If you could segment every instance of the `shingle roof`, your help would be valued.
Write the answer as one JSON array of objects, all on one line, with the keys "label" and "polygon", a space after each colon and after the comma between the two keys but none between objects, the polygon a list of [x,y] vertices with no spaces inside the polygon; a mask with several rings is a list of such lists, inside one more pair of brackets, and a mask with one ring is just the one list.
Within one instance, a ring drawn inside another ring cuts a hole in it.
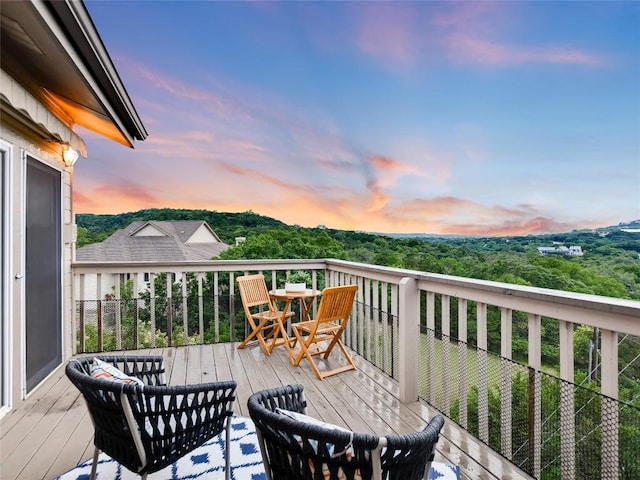
[{"label": "shingle roof", "polygon": [[[230,247],[221,241],[205,221],[137,221],[125,228],[115,232],[101,243],[97,243],[78,248],[76,252],[76,260],[81,261],[160,261],[164,262],[192,260],[208,260],[226,250]],[[191,243],[186,243],[197,231],[203,227],[210,233],[213,241],[209,242],[200,241]],[[153,228],[158,232],[158,236],[139,235],[145,227]]]}]

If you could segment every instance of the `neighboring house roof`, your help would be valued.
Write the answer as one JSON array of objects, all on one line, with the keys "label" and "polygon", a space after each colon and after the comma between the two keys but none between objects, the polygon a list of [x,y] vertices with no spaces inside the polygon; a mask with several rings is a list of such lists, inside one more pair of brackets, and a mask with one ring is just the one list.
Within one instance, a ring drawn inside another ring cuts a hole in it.
[{"label": "neighboring house roof", "polygon": [[42,121],[41,104],[71,130],[74,125],[79,125],[132,148],[134,140],[145,140],[147,133],[135,109],[83,2],[75,0],[47,1],[42,0],[2,2],[0,37],[1,53],[0,58],[2,69],[24,89],[16,89],[3,77],[1,105],[3,114],[7,113],[29,127],[39,128],[38,133],[55,142],[67,142],[79,147],[83,154],[84,146],[74,138],[61,138],[56,122]]},{"label": "neighboring house roof", "polygon": [[92,244],[76,249],[76,260],[81,261],[153,261],[164,262],[194,260],[208,260],[218,255],[229,248],[228,244],[224,244],[205,221],[139,221],[133,223],[126,228],[117,231],[101,243]]}]

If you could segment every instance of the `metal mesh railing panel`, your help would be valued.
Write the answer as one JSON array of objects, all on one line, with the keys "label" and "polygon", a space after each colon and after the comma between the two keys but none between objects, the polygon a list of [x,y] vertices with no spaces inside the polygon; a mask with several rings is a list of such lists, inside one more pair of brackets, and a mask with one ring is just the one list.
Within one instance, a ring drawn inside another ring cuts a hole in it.
[{"label": "metal mesh railing panel", "polygon": [[388,375],[397,379],[398,373],[399,352],[398,325],[397,317],[381,310],[373,308],[356,301],[350,321],[354,330],[363,333],[358,335],[345,335],[343,342],[349,347]]},{"label": "metal mesh railing panel", "polygon": [[[139,299],[123,300],[85,300],[76,302],[76,345],[78,353],[90,353],[192,344],[224,342],[230,341],[232,334],[244,335],[244,315],[239,297],[234,299],[235,304],[231,304],[229,295],[221,295],[213,297],[188,297],[184,300],[180,297],[154,297],[143,300]],[[233,324],[229,321],[233,313],[235,318]],[[185,328],[185,305],[187,319]]]},{"label": "metal mesh railing panel", "polygon": [[[624,479],[640,478],[640,408],[602,395],[598,391],[564,381],[552,375],[541,372],[444,335],[437,335],[432,329],[422,329],[419,374],[419,396],[447,416],[532,476],[544,479],[561,479],[575,473],[575,479],[617,478]],[[618,430],[617,438],[602,433]]]}]

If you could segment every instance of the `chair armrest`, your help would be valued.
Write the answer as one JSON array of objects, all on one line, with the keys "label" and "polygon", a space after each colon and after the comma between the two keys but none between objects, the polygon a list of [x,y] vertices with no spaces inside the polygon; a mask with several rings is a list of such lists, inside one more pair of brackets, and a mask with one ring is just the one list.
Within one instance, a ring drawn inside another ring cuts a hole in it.
[{"label": "chair armrest", "polygon": [[434,451],[437,442],[439,438],[440,432],[444,425],[444,417],[440,414],[436,414],[421,431],[411,433],[402,435],[390,435],[386,436],[387,444],[387,448],[392,449],[410,449],[427,445],[432,445]]},{"label": "chair armrest", "polygon": [[444,417],[439,414],[432,418],[428,424],[420,431],[404,435],[390,435],[385,437],[386,447],[381,454],[381,460],[383,471],[396,473],[402,478],[422,478],[421,472],[428,476],[428,468],[426,468],[434,458],[436,446],[439,439],[440,432],[444,425]]},{"label": "chair armrest", "polygon": [[303,385],[287,385],[287,386],[270,389],[254,393],[248,400],[248,406],[250,410],[252,407],[255,409],[260,406],[274,412],[278,408],[293,411],[300,413],[305,413],[307,404],[304,398],[303,389]]}]

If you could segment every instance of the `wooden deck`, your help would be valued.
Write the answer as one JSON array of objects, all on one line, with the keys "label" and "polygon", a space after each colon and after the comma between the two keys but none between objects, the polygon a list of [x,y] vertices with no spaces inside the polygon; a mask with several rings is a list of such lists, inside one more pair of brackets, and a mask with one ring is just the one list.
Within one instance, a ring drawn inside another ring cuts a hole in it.
[{"label": "wooden deck", "polygon": [[[169,383],[173,385],[232,379],[238,383],[235,413],[247,417],[247,398],[254,392],[275,386],[300,383],[304,385],[309,415],[358,431],[377,433],[407,433],[421,428],[435,412],[423,403],[401,404],[398,399],[398,384],[365,360],[353,355],[359,370],[347,372],[319,381],[308,366],[293,367],[287,360],[284,349],[276,349],[271,357],[265,357],[257,346],[237,350],[233,343],[137,351],[132,354],[160,354],[164,356]],[[22,407],[7,414],[0,422],[0,479],[52,479],[91,457],[93,452],[92,438],[93,430],[83,399],[67,379],[62,366],[31,395]],[[436,461],[460,465],[464,479],[523,479],[531,478],[447,419],[438,446]]]}]

